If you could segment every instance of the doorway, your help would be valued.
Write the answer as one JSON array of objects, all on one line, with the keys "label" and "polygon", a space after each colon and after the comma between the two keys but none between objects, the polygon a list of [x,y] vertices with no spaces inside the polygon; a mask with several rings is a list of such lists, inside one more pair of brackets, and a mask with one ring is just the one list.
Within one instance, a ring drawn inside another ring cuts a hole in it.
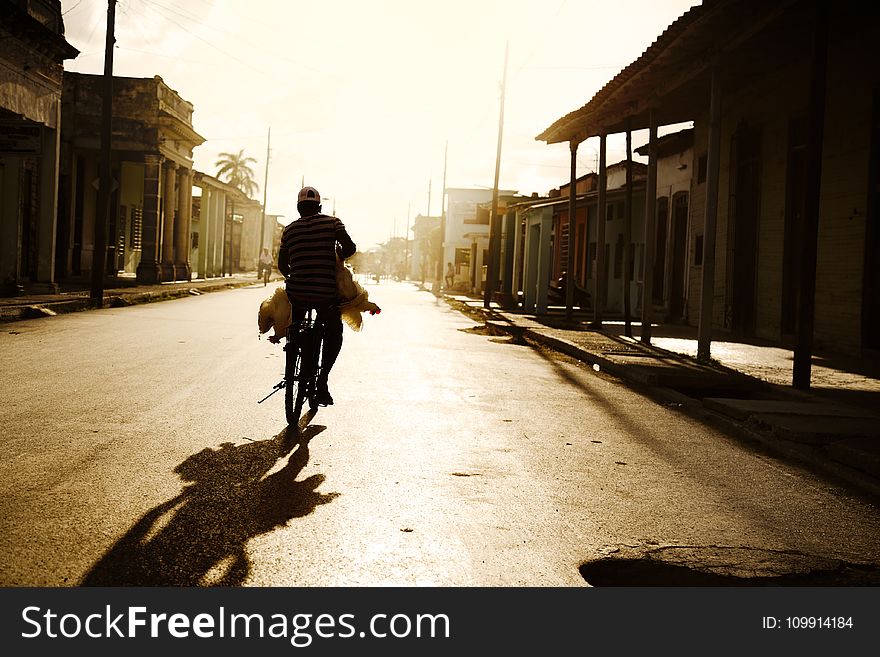
[{"label": "doorway", "polygon": [[673,197],[672,210],[672,225],[670,286],[669,291],[670,317],[674,322],[684,319],[686,306],[685,284],[687,252],[688,210],[688,192],[680,192]]},{"label": "doorway", "polygon": [[797,322],[798,292],[800,288],[804,235],[804,224],[806,181],[806,128],[805,121],[801,119],[793,119],[789,126],[785,206],[782,293],[782,301],[780,323],[781,340],[785,343],[794,343]]},{"label": "doorway", "polygon": [[869,167],[869,179],[866,220],[862,313],[862,348],[870,350],[880,350],[880,228],[877,223],[880,219],[880,89],[875,89]]},{"label": "doorway", "polygon": [[755,330],[756,304],[756,276],[761,193],[760,185],[761,171],[761,134],[759,128],[741,123],[732,137],[731,150],[731,193],[729,201],[726,308],[726,326],[736,333],[742,335],[753,335]]}]

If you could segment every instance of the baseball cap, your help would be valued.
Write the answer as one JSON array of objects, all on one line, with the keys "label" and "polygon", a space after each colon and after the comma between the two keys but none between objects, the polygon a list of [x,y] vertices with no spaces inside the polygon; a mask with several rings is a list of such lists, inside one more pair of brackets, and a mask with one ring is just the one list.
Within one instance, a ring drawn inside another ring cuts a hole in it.
[{"label": "baseball cap", "polygon": [[308,186],[302,188],[298,194],[297,202],[309,201],[313,201],[319,203],[321,202],[320,194],[315,188]]}]

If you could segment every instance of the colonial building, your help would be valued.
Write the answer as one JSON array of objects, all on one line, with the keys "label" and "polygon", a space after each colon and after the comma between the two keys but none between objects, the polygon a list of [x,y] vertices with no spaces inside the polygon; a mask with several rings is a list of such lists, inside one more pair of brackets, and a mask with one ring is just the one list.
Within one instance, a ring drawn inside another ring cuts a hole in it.
[{"label": "colonial building", "polygon": [[150,283],[190,279],[191,273],[192,152],[204,140],[192,127],[193,106],[157,76],[150,78],[113,77],[112,160],[113,187],[108,224],[107,254],[94,255],[94,240],[99,172],[102,76],[70,73],[64,79],[62,122],[61,190],[58,226],[59,277],[74,280],[88,280],[96,259],[111,278],[121,274],[136,275],[139,282]]},{"label": "colonial building", "polygon": [[[690,194],[686,309],[689,322],[699,327],[699,356],[708,357],[712,333],[763,339],[794,348],[793,384],[808,387],[813,349],[876,358],[880,351],[880,176],[880,60],[875,53],[880,34],[877,5],[849,0],[779,0],[760,4],[743,0],[713,0],[690,10],[667,28],[650,47],[583,106],[553,123],[538,138],[549,143],[569,142],[573,154],[584,140],[599,136],[601,152],[608,134],[659,127],[693,120],[696,173]],[[649,186],[656,183],[656,167],[650,167]]]},{"label": "colonial building", "polygon": [[[655,241],[651,297],[655,317],[672,322],[687,321],[688,312],[687,306],[691,252],[688,248],[691,225],[689,221],[690,197],[694,166],[693,149],[694,129],[686,129],[659,137],[656,144],[657,182],[656,186]],[[649,144],[635,149],[636,154],[649,156]],[[705,176],[705,159],[701,171]]]},{"label": "colonial building", "polygon": [[[574,238],[571,242],[574,284],[594,296],[600,284],[603,290],[603,306],[617,316],[624,312],[625,256],[629,257],[630,313],[639,312],[642,303],[644,260],[644,224],[645,164],[632,162],[633,177],[630,218],[626,213],[626,162],[620,162],[606,167],[606,196],[604,218],[604,275],[600,278],[597,273],[598,259],[596,235],[598,210],[598,174],[590,173],[575,180],[575,222]],[[549,287],[567,275],[569,256],[569,210],[571,182],[549,192],[549,198],[532,200],[514,206],[517,216],[516,224],[522,226],[521,242],[514,246],[516,255],[509,267],[521,267],[521,273],[514,274],[521,280],[524,309],[529,312],[546,313],[551,305]],[[629,254],[625,253],[628,220],[630,224]]]},{"label": "colonial building", "polygon": [[[447,204],[442,264],[444,276],[448,262],[452,263],[455,271],[455,286],[464,291],[479,293],[483,291],[484,281],[483,266],[486,261],[489,244],[489,226],[490,210],[484,205],[492,201],[493,190],[484,188],[446,188]],[[511,190],[499,190],[499,196],[511,196],[516,193]]]},{"label": "colonial building", "polygon": [[58,209],[58,165],[63,61],[78,56],[78,51],[65,40],[60,0],[0,0],[0,278],[1,294],[15,294],[25,287],[53,289],[56,279],[56,217]]}]

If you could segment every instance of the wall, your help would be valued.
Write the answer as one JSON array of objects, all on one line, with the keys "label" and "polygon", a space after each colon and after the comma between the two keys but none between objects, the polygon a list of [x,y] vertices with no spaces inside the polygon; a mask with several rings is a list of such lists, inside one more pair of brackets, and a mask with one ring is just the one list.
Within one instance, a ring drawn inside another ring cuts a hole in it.
[{"label": "wall", "polygon": [[[861,316],[864,245],[872,92],[880,80],[880,64],[870,54],[876,49],[871,38],[863,36],[834,40],[829,48],[822,169],[814,342],[815,350],[857,355],[861,344]],[[714,327],[725,327],[725,306],[729,302],[727,285],[729,244],[728,233],[734,201],[731,195],[731,138],[740,120],[761,127],[760,211],[756,279],[755,336],[774,341],[781,341],[782,292],[789,119],[806,116],[808,91],[808,61],[806,57],[782,68],[769,71],[745,88],[730,90],[723,96],[723,106],[713,319]],[[702,235],[705,209],[705,185],[694,181],[691,197],[691,263],[696,235]],[[689,323],[698,324],[701,268],[695,265],[690,268]],[[708,115],[704,110],[695,120],[695,161],[706,152]]]}]

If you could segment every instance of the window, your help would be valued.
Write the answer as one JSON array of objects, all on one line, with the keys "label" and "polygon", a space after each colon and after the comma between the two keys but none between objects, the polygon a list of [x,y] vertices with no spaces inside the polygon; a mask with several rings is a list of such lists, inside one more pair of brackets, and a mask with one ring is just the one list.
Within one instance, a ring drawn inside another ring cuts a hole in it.
[{"label": "window", "polygon": [[475,217],[472,219],[465,219],[464,223],[472,224],[476,224],[489,225],[490,221],[490,217],[491,213],[489,209],[477,206],[475,213]]},{"label": "window", "polygon": [[707,171],[707,154],[703,154],[699,156],[698,163],[697,184],[705,183],[706,179]]},{"label": "window", "polygon": [[703,235],[696,235],[695,239],[694,254],[694,266],[702,266],[703,262]]},{"label": "window", "polygon": [[455,248],[455,259],[454,263],[456,271],[460,271],[460,267],[469,268],[470,264],[470,248]]},{"label": "window", "polygon": [[622,274],[624,242],[623,235],[619,235],[615,246],[614,269],[614,279],[620,279]]}]

